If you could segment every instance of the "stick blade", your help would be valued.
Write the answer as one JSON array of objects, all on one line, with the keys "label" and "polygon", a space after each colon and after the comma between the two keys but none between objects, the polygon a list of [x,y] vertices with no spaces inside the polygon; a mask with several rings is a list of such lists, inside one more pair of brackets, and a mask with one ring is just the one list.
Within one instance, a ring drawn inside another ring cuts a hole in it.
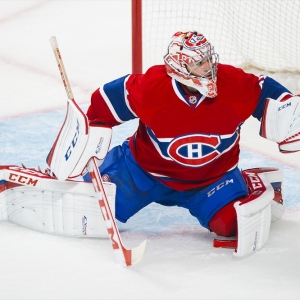
[{"label": "stick blade", "polygon": [[115,251],[116,257],[119,263],[122,265],[127,267],[136,264],[141,261],[144,255],[145,250],[146,246],[147,240],[145,240],[137,246],[131,249],[126,249],[123,245],[122,248],[122,253],[118,252]]},{"label": "stick blade", "polygon": [[118,263],[124,267],[128,267],[136,264],[142,260],[143,258],[146,246],[147,240],[144,240],[143,242],[136,247],[132,248],[133,249],[128,249],[121,245],[121,248],[115,248],[114,251],[115,256]]},{"label": "stick blade", "polygon": [[146,248],[147,240],[144,240],[143,242],[136,247],[131,250],[131,265],[137,264],[137,263],[141,261],[144,255],[144,253]]}]

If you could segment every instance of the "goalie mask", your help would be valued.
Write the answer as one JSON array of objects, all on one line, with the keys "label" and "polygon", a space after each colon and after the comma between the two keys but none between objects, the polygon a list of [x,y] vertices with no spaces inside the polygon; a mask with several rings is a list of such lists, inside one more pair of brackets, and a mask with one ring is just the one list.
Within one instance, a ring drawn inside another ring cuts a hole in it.
[{"label": "goalie mask", "polygon": [[196,32],[178,32],[173,35],[171,43],[168,47],[168,51],[164,58],[167,74],[182,84],[195,88],[204,96],[212,98],[217,96],[216,76],[219,57],[214,51],[214,48],[203,35]]}]

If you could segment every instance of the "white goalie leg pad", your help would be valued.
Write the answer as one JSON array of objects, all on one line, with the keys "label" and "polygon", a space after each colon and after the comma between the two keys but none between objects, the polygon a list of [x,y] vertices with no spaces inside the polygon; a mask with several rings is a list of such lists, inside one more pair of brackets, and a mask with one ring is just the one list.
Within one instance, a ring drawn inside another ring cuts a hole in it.
[{"label": "white goalie leg pad", "polygon": [[274,191],[274,195],[271,204],[271,221],[274,222],[280,219],[284,212],[284,204],[282,192],[282,188],[284,177],[283,171],[277,168],[267,167],[261,168],[255,168],[244,170],[242,172],[247,183],[248,187],[251,191],[255,191],[256,185],[261,180],[256,175],[263,173],[266,177],[272,186]]},{"label": "white goalie leg pad", "polygon": [[291,152],[300,151],[300,96],[289,97],[289,95],[285,95],[282,100],[268,99],[265,104],[264,113],[261,123],[261,136],[278,143],[281,152]]},{"label": "white goalie leg pad", "polygon": [[112,129],[108,127],[95,123],[89,123],[86,116],[74,101],[70,100],[68,104],[66,117],[56,140],[50,151],[46,160],[53,174],[60,180],[64,180],[82,175],[88,162],[91,157],[94,157],[102,161],[107,153],[111,141]]},{"label": "white goalie leg pad", "polygon": [[3,179],[2,182],[0,179],[0,221],[6,221],[8,219],[7,208],[7,196],[6,187],[6,183]]},{"label": "white goalie leg pad", "polygon": [[284,205],[282,193],[282,187],[284,179],[284,176],[283,171],[275,168],[271,170],[264,172],[265,175],[268,180],[271,184],[274,190],[274,196],[271,202],[271,222],[274,222],[280,220],[284,212]]},{"label": "white goalie leg pad", "polygon": [[[17,166],[0,166],[0,220],[5,221],[10,221],[19,225],[44,232],[72,236],[107,237],[107,232],[95,191],[92,183],[71,180],[65,181],[60,181],[40,171]],[[113,216],[115,215],[115,199],[116,187],[114,183],[108,182],[103,182],[105,192],[109,202],[111,211]]]},{"label": "white goalie leg pad", "polygon": [[[0,187],[0,220],[5,221],[9,221],[24,227],[43,232],[59,235],[77,237],[89,237],[108,238],[107,230],[104,222],[98,202],[94,196],[94,192],[92,195],[70,192],[66,192],[50,190],[42,190],[34,187],[15,185],[17,184],[6,183],[3,189],[4,183]],[[115,213],[115,197],[116,187],[114,183],[105,182],[103,183],[113,216]],[[78,183],[78,190],[82,185],[82,190],[86,190],[85,183]],[[65,181],[66,190],[68,190],[67,185],[73,183]]]},{"label": "white goalie leg pad", "polygon": [[265,174],[257,174],[258,181],[255,189],[247,198],[237,202],[234,205],[237,215],[238,230],[237,241],[237,248],[235,249],[234,256],[241,257],[247,256],[262,248],[268,240],[271,221],[271,204],[274,194],[273,188],[267,179]]}]

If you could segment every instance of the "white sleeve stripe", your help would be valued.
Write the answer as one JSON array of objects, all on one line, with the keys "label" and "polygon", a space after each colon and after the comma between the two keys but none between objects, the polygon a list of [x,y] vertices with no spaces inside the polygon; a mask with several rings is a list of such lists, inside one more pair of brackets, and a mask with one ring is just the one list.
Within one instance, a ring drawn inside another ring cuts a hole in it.
[{"label": "white sleeve stripe", "polygon": [[124,96],[126,105],[128,109],[135,117],[138,117],[135,113],[130,106],[128,98],[129,93],[128,92],[126,88],[126,84],[130,76],[131,75],[127,76],[127,77],[124,82]]},{"label": "white sleeve stripe", "polygon": [[[280,101],[284,98],[289,95],[290,97],[288,99],[292,97],[291,93],[285,92],[283,93],[275,100]],[[285,100],[287,100],[286,98]]]},{"label": "white sleeve stripe", "polygon": [[110,111],[116,120],[117,121],[120,123],[124,123],[126,121],[121,120],[117,114],[112,104],[104,91],[103,87],[104,86],[100,87],[99,91],[101,95],[105,101],[105,102],[107,105]]}]

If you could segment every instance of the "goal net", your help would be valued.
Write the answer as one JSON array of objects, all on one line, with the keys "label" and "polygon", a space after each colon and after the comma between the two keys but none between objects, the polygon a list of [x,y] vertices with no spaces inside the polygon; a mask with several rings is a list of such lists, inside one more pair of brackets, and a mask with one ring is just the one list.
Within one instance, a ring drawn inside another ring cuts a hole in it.
[{"label": "goal net", "polygon": [[142,14],[142,71],[155,64],[163,64],[163,57],[166,52],[171,36],[177,31],[197,31],[204,34],[215,47],[215,51],[219,54],[221,63],[233,65],[255,73],[262,73],[267,75],[275,73],[281,75],[280,81],[287,85],[296,85],[297,89],[294,93],[300,92],[300,82],[299,78],[300,70],[300,0],[141,0]]}]

